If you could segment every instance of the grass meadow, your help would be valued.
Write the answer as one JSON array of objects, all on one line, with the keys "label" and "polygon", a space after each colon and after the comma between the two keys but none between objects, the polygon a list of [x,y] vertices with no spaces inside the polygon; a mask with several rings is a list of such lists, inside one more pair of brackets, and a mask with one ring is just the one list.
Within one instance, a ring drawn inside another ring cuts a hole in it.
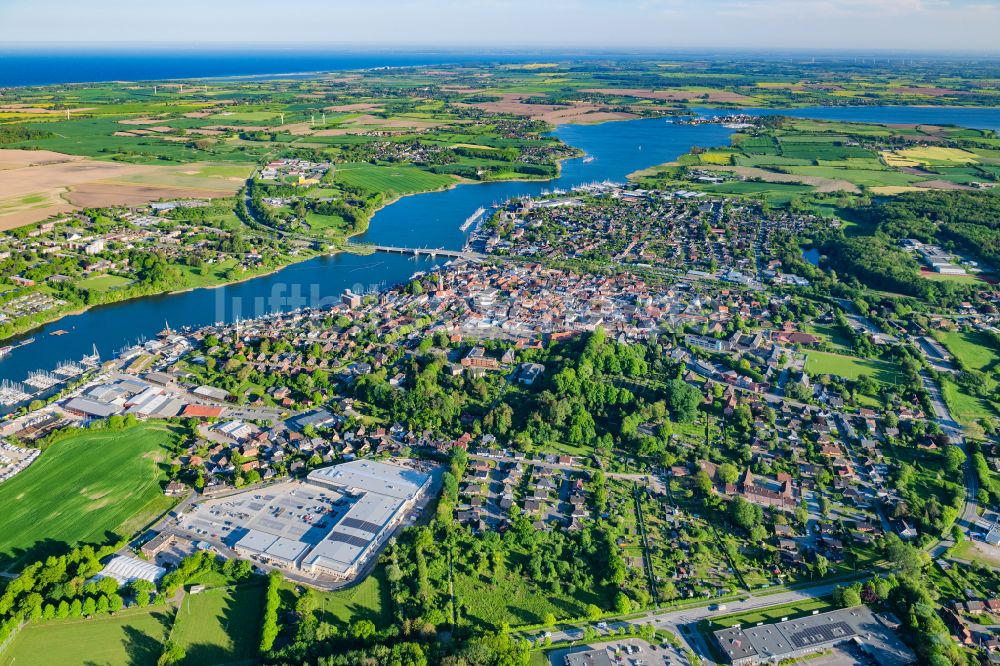
[{"label": "grass meadow", "polygon": [[808,351],[804,370],[811,374],[828,374],[843,377],[849,379],[856,379],[861,375],[866,375],[875,380],[892,384],[897,382],[894,366],[882,361],[826,352],[814,351]]},{"label": "grass meadow", "polygon": [[463,608],[464,619],[476,626],[498,628],[506,621],[510,626],[535,625],[542,623],[546,614],[550,612],[558,619],[583,617],[588,604],[593,603],[604,608],[608,602],[593,591],[578,589],[574,595],[563,593],[556,594],[539,590],[525,578],[508,572],[498,578],[455,572],[455,594]]},{"label": "grass meadow", "polygon": [[0,568],[14,569],[51,551],[86,543],[106,543],[112,535],[129,536],[147,522],[168,509],[173,500],[163,497],[160,486],[166,475],[161,467],[167,458],[167,452],[161,447],[174,436],[163,426],[144,424],[120,431],[83,431],[53,445],[29,468],[1,485],[0,490]]},{"label": "grass meadow", "polygon": [[258,583],[238,586],[213,588],[194,594],[186,594],[177,612],[171,638],[185,650],[187,657],[180,663],[185,666],[199,666],[255,660],[258,656],[260,621],[264,603],[264,584]]},{"label": "grass meadow", "polygon": [[81,289],[96,291],[102,292],[126,287],[132,284],[132,280],[120,276],[112,275],[98,275],[84,279],[77,283],[77,287]]},{"label": "grass meadow", "polygon": [[392,623],[391,608],[391,600],[389,596],[389,585],[385,577],[384,567],[380,566],[359,584],[344,590],[317,593],[318,600],[317,609],[320,620],[345,627],[357,619],[369,619],[379,628],[383,628]]},{"label": "grass meadow", "polygon": [[165,605],[121,612],[113,616],[102,616],[89,619],[70,619],[28,624],[13,640],[9,647],[0,656],[0,666],[82,666],[105,665],[112,666],[151,665],[156,663],[171,625],[174,609]]}]

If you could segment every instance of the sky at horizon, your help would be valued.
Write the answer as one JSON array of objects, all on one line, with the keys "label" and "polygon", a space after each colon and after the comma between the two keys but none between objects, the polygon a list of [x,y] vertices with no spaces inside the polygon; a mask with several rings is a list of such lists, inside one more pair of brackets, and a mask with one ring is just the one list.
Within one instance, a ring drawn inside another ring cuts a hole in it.
[{"label": "sky at horizon", "polygon": [[602,50],[743,49],[768,50],[897,50],[911,52],[975,52],[994,55],[1000,51],[1000,0],[376,0],[365,2],[338,0],[207,0],[46,0],[0,0],[0,47],[14,48],[68,46],[87,47],[213,46],[331,48],[485,48]]}]

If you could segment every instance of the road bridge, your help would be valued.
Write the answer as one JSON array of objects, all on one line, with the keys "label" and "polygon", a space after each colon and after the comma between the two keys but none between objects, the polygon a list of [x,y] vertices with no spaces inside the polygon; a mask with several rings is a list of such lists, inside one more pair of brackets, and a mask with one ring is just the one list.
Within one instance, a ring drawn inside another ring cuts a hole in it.
[{"label": "road bridge", "polygon": [[460,250],[451,250],[443,248],[416,248],[395,246],[375,245],[361,246],[362,247],[368,247],[377,252],[383,252],[401,254],[406,254],[416,256],[428,256],[435,260],[438,257],[445,257],[475,261],[482,261],[486,259],[487,255],[476,252]]}]

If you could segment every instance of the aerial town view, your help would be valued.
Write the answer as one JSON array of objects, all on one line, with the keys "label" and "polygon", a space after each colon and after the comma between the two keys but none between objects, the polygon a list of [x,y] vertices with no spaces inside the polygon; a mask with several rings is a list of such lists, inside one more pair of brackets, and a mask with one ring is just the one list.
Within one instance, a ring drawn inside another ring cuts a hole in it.
[{"label": "aerial town view", "polygon": [[876,666],[1000,664],[1000,36],[1000,5],[959,1],[681,0],[330,3],[306,0],[293,9],[258,0],[164,3],[0,1],[0,666],[648,666],[751,665]]}]

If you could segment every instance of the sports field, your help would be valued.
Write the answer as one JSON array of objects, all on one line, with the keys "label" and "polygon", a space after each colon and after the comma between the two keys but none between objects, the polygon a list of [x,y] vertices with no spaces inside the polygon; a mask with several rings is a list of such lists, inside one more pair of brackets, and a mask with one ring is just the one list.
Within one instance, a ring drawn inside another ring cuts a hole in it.
[{"label": "sports field", "polygon": [[193,666],[230,663],[256,659],[258,652],[260,617],[263,609],[264,587],[260,583],[240,586],[216,588],[185,596],[178,610],[171,638],[185,650],[186,656],[182,664]]},{"label": "sports field", "polygon": [[118,431],[84,431],[53,445],[30,467],[0,486],[0,568],[9,569],[39,557],[48,551],[84,543],[105,543],[112,539],[111,533],[127,536],[167,509],[173,502],[160,491],[165,472],[159,467],[168,457],[162,445],[174,435],[161,425],[149,423]]},{"label": "sports field", "polygon": [[125,611],[113,616],[102,616],[90,619],[71,619],[29,624],[14,639],[9,648],[0,655],[0,666],[91,666],[95,665],[110,666],[155,665],[162,650],[162,645],[171,625],[173,609],[164,605],[142,609]]}]

